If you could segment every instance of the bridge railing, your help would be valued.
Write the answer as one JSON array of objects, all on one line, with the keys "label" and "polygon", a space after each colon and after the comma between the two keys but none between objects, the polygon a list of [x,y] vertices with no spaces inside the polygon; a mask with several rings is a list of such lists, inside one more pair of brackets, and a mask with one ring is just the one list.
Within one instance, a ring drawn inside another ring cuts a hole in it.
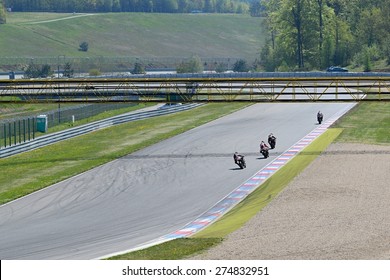
[{"label": "bridge railing", "polygon": [[183,102],[217,102],[236,101],[269,102],[277,101],[284,102],[342,101],[389,100],[390,86],[390,75],[384,74],[344,73],[346,74],[325,73],[328,75],[316,75],[312,73],[296,74],[286,73],[282,76],[275,75],[269,76],[263,73],[241,73],[236,74],[206,74],[148,75],[137,75],[126,77],[111,77],[59,79],[9,80],[0,84],[0,102],[90,102],[146,102],[150,101]]}]

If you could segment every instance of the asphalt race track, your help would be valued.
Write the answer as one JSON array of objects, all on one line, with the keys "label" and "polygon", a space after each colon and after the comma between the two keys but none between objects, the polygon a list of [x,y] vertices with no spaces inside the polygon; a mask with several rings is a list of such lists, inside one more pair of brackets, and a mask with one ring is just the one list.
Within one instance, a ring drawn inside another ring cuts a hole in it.
[{"label": "asphalt race track", "polygon": [[[264,103],[253,105],[245,109],[204,125],[135,153],[109,163],[8,204],[0,206],[0,259],[93,259],[136,247],[179,229],[202,214],[247,179],[311,131],[317,126],[316,114],[320,109],[324,114],[324,121],[337,112],[350,105],[350,103],[297,103],[293,104],[279,103]],[[263,159],[259,152],[259,140],[266,140],[271,131],[277,138],[276,149],[271,151],[271,158]],[[246,155],[247,169],[241,170],[234,164],[232,156],[235,151]]]}]

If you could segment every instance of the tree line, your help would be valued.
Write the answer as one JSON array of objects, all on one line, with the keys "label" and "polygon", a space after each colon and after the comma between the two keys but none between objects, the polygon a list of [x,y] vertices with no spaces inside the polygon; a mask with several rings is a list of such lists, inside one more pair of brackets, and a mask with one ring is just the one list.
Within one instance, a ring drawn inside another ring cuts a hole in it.
[{"label": "tree line", "polygon": [[390,65],[390,0],[262,0],[256,0],[260,6],[265,8],[263,14],[266,18],[268,34],[268,40],[261,52],[261,61],[267,71],[281,71],[302,70],[323,69],[331,65],[338,65],[343,66],[350,65],[354,67],[363,66],[365,71],[371,71],[372,63],[376,61],[384,60]]},{"label": "tree line", "polygon": [[9,10],[17,12],[56,12],[71,13],[75,12],[79,13],[86,12],[140,12],[173,13],[186,13],[195,12],[218,13],[247,13],[249,9],[249,4],[253,0],[3,0],[5,7]]}]

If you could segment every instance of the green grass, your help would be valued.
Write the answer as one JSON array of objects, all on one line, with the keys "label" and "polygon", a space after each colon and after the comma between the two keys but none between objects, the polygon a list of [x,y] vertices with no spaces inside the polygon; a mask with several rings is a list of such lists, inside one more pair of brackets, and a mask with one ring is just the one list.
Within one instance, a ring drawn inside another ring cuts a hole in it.
[{"label": "green grass", "polygon": [[222,238],[205,238],[199,243],[197,239],[189,238],[182,238],[161,244],[142,250],[136,251],[130,254],[124,254],[109,258],[109,260],[176,260],[181,259],[186,256],[201,252],[222,242]]},{"label": "green grass", "polygon": [[364,102],[357,105],[350,114],[343,117],[342,120],[337,122],[334,127],[342,128],[343,131],[337,141],[342,142],[353,142],[373,144],[390,144],[390,106],[389,102]]},{"label": "green grass", "polygon": [[[72,14],[42,13],[7,13],[7,24],[0,25],[0,31],[4,40],[0,40],[1,57],[56,57],[61,54],[70,57],[119,57],[124,56],[142,58],[172,57],[187,58],[195,54],[204,57],[222,57],[241,58],[254,60],[258,56],[258,52],[265,39],[261,18],[250,17],[249,15],[225,14],[159,14],[137,13],[108,13],[77,17]],[[88,42],[89,46],[88,52],[78,52],[79,44],[84,41]],[[61,20],[44,22],[56,18]]]},{"label": "green grass", "polygon": [[20,154],[7,158],[0,159],[0,205],[13,200],[95,167],[178,134],[245,107],[249,103],[226,103],[224,104],[209,104],[191,110],[170,115],[132,122],[108,128],[64,141],[32,151]]},{"label": "green grass", "polygon": [[[58,105],[53,103],[51,104],[43,104],[25,103],[21,104],[13,103],[2,103],[4,104],[0,104],[0,120],[18,118],[16,117],[31,116],[37,115],[41,113],[46,112],[57,109]],[[62,104],[62,108],[69,107],[67,106],[72,106],[75,104]]]}]

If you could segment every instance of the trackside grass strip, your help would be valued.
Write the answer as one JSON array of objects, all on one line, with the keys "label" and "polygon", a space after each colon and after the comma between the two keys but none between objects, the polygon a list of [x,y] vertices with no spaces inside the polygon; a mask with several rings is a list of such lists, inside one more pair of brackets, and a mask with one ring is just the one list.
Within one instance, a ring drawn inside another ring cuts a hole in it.
[{"label": "trackside grass strip", "polygon": [[195,253],[203,252],[205,250],[222,242],[222,238],[203,238],[201,243],[198,239],[190,238],[182,238],[157,245],[143,250],[135,251],[131,253],[117,256],[109,258],[109,260],[176,260],[181,259],[185,256],[191,255]]},{"label": "trackside grass strip", "polygon": [[[170,259],[177,259],[180,251],[181,258],[185,258],[196,253],[200,253],[205,250],[207,244],[211,247],[220,243],[226,235],[238,229],[253,217],[257,213],[265,207],[274,198],[300,173],[340,135],[342,129],[329,129],[290,161],[261,185],[244,200],[227,213],[221,219],[195,235],[191,238],[181,238],[164,243],[150,248],[121,255],[110,259],[154,259],[160,250],[165,251],[169,248],[174,248],[174,253]],[[196,248],[202,249],[196,252]]]},{"label": "trackside grass strip", "polygon": [[363,102],[354,107],[351,112],[343,117],[333,125],[333,127],[342,128],[343,131],[336,141],[341,142],[375,144],[386,145],[390,144],[390,106],[389,102]]}]

